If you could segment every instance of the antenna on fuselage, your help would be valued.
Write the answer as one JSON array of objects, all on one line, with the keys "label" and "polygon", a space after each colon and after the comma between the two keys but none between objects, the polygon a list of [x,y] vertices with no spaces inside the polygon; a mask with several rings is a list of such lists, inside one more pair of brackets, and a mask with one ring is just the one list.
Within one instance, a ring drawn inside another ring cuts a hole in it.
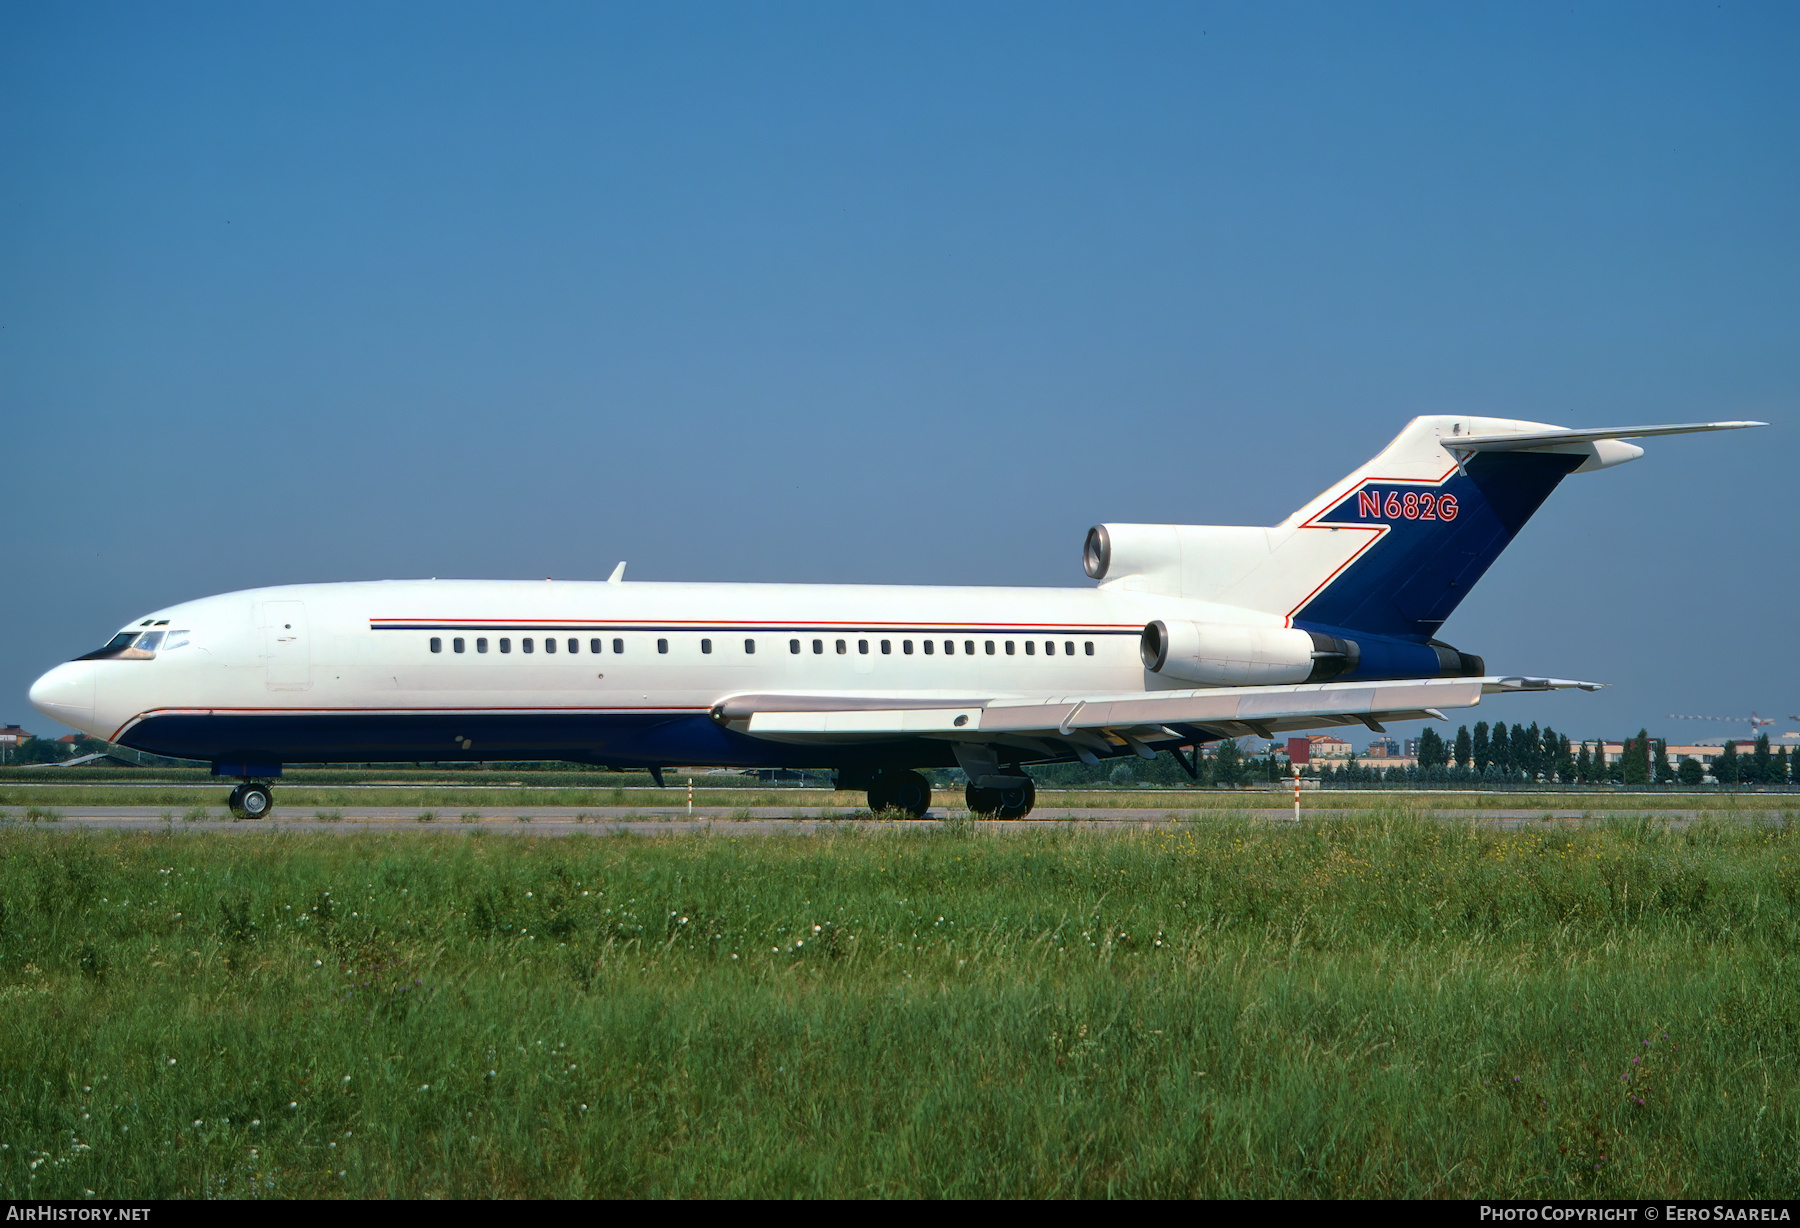
[{"label": "antenna on fuselage", "polygon": [[617,584],[622,583],[626,565],[626,561],[620,561],[608,578],[607,583]]}]

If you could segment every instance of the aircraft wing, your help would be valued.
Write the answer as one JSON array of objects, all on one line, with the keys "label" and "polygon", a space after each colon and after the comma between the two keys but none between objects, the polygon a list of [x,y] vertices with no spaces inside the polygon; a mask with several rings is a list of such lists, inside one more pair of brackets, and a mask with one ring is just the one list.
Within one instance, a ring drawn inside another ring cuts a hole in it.
[{"label": "aircraft wing", "polygon": [[712,719],[741,733],[781,741],[831,743],[922,737],[1015,747],[1043,755],[1075,754],[1087,761],[1125,746],[1148,758],[1154,753],[1145,744],[1211,740],[1253,734],[1271,739],[1277,732],[1356,724],[1379,730],[1382,720],[1443,719],[1442,709],[1475,706],[1484,694],[1527,690],[1598,689],[1601,684],[1549,678],[1487,677],[1407,680],[1022,697],[770,693],[733,695],[713,706]]}]

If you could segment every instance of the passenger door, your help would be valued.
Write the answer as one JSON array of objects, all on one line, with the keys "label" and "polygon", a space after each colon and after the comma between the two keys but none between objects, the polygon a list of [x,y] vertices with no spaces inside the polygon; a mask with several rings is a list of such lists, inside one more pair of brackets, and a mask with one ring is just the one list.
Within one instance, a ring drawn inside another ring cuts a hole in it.
[{"label": "passenger door", "polygon": [[310,655],[305,604],[298,601],[271,601],[258,604],[258,621],[262,628],[266,667],[266,685],[269,690],[304,690],[310,687]]}]

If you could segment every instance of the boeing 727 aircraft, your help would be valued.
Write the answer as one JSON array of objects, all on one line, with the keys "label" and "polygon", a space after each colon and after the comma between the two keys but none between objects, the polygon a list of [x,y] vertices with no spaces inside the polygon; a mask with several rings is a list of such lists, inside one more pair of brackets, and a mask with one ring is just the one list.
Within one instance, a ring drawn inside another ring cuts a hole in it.
[{"label": "boeing 727 aircraft", "polygon": [[1499,692],[1596,686],[1562,679],[1487,675],[1483,661],[1436,639],[1441,624],[1561,480],[1642,456],[1626,439],[1766,425],[1734,422],[1571,430],[1533,422],[1454,416],[1418,417],[1379,455],[1272,528],[1104,523],[1086,537],[1087,589],[646,583],[610,582],[394,581],[262,588],[189,601],[145,615],[97,650],[48,671],[29,692],[38,710],[91,735],[158,755],[211,762],[215,775],[240,779],[230,804],[241,817],[265,816],[284,763],[555,759],[652,771],[680,765],[835,769],[840,788],[866,789],[870,807],[926,814],[932,795],[917,767],[962,767],[971,811],[1009,819],[1029,813],[1035,796],[1027,765],[1173,752],[1243,735],[1436,717]]}]

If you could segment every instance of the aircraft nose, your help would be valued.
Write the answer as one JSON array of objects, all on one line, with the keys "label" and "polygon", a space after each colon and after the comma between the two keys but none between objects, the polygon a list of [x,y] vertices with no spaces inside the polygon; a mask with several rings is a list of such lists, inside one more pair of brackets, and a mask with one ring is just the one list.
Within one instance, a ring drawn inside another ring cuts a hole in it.
[{"label": "aircraft nose", "polygon": [[30,688],[29,700],[36,709],[55,720],[85,732],[90,732],[95,719],[95,679],[93,663],[76,661],[59,665],[40,677]]}]

